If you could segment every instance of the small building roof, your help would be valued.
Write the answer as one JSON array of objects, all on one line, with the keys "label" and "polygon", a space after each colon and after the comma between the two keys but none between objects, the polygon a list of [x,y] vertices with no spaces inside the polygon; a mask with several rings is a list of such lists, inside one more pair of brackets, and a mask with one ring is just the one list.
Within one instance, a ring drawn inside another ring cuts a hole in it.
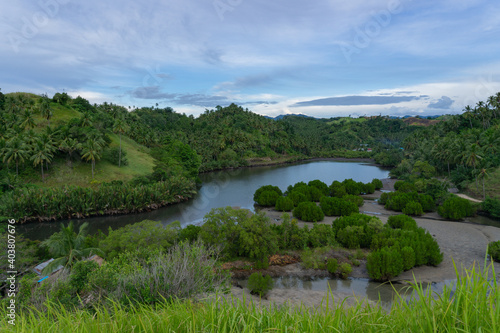
[{"label": "small building roof", "polygon": [[[54,260],[52,257],[51,259],[44,262],[34,267],[33,271],[37,274],[40,275],[42,274],[42,270]],[[57,266],[52,272],[49,273],[49,275],[63,268],[63,266],[61,265]]]}]

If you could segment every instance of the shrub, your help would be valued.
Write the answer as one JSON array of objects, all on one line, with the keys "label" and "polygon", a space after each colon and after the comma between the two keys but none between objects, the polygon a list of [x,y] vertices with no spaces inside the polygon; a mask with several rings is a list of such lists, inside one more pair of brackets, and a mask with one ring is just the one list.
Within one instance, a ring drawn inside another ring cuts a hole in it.
[{"label": "shrub", "polygon": [[366,183],[368,184],[364,184],[362,192],[364,192],[366,194],[373,194],[375,191],[375,185],[374,185],[371,183]]},{"label": "shrub", "polygon": [[307,227],[303,228],[299,228],[297,224],[298,224],[296,219],[290,220],[290,214],[283,214],[281,218],[283,219],[281,225],[271,224],[271,228],[277,236],[277,240],[279,249],[288,249],[297,250],[302,249],[307,246],[309,238],[309,231]]},{"label": "shrub", "polygon": [[379,179],[373,179],[371,183],[374,185],[375,189],[376,190],[380,190],[383,186],[383,184],[381,180]]},{"label": "shrub", "polygon": [[411,201],[406,204],[406,205],[402,210],[403,214],[410,215],[419,216],[423,215],[423,210],[422,206],[419,202]]},{"label": "shrub", "polygon": [[343,181],[342,184],[345,188],[345,189],[348,194],[357,195],[361,194],[364,190],[364,184],[359,182],[357,182],[351,179],[347,179]]},{"label": "shrub", "polygon": [[253,200],[257,203],[258,199],[262,192],[267,191],[272,191],[277,193],[279,195],[277,196],[282,196],[283,194],[279,187],[271,185],[265,185],[256,190],[256,191],[254,194]]},{"label": "shrub", "polygon": [[277,199],[280,198],[280,194],[279,194],[275,191],[266,190],[261,192],[256,201],[258,205],[266,207],[275,206],[276,204]]},{"label": "shrub", "polygon": [[496,218],[500,218],[500,199],[496,198],[487,197],[482,204],[482,209],[491,216]]},{"label": "shrub", "polygon": [[339,267],[339,274],[342,279],[347,279],[350,274],[352,271],[352,267],[350,264],[346,263],[342,263]]},{"label": "shrub", "polygon": [[361,196],[353,195],[346,195],[341,198],[347,201],[355,203],[358,207],[360,207],[364,204],[364,200]]},{"label": "shrub", "polygon": [[329,258],[327,262],[327,269],[330,274],[336,274],[338,267],[338,262],[336,258]]},{"label": "shrub", "polygon": [[291,211],[294,207],[294,203],[292,199],[288,197],[279,197],[276,201],[275,210],[280,211]]},{"label": "shrub", "polygon": [[410,246],[406,246],[401,249],[401,256],[402,260],[403,268],[404,271],[408,270],[414,267],[416,262],[415,253],[413,249]]},{"label": "shrub", "polygon": [[321,191],[322,195],[329,195],[329,189],[328,185],[323,182],[319,180],[313,180],[308,183],[308,186],[317,188],[318,189]]},{"label": "shrub", "polygon": [[378,201],[379,204],[385,205],[390,197],[389,193],[387,192],[383,192],[380,197]]},{"label": "shrub", "polygon": [[308,187],[308,188],[311,200],[315,202],[319,202],[322,197],[326,195],[319,189],[319,188],[311,186]]},{"label": "shrub", "polygon": [[408,193],[411,192],[416,192],[416,187],[412,183],[400,180],[395,182],[394,187],[396,191]]},{"label": "shrub", "polygon": [[87,285],[89,278],[89,274],[99,268],[98,264],[94,261],[87,260],[83,260],[77,262],[73,265],[69,279],[70,283],[76,290],[76,292],[82,291]]},{"label": "shrub", "polygon": [[335,234],[331,226],[323,224],[315,224],[309,233],[309,238],[308,245],[313,248],[326,246],[335,244]]},{"label": "shrub", "polygon": [[316,222],[320,221],[324,219],[324,214],[320,207],[315,204],[316,203],[310,202],[301,202],[293,211],[293,216],[307,222]]},{"label": "shrub", "polygon": [[439,207],[438,210],[439,215],[447,219],[458,220],[462,219],[465,217],[469,217],[475,215],[475,208],[469,200],[465,199],[455,196],[454,196],[446,200],[445,201],[442,206]]},{"label": "shrub", "polygon": [[167,249],[174,244],[177,239],[180,226],[179,222],[175,222],[165,227],[159,222],[149,220],[145,220],[140,222],[124,226],[115,230],[110,229],[107,237],[99,242],[99,247],[105,254],[107,259],[111,259],[115,257],[119,254],[125,251],[131,251],[140,248],[154,248]]},{"label": "shrub", "polygon": [[488,245],[488,253],[493,259],[494,260],[500,262],[500,241],[495,241],[497,242],[490,242]]},{"label": "shrub", "polygon": [[199,234],[200,239],[206,244],[220,246],[223,256],[227,258],[238,256],[239,248],[239,238],[241,230],[241,223],[248,219],[248,211],[241,209],[240,210],[229,207],[223,208],[215,208],[205,215],[203,219],[204,223],[201,227]]},{"label": "shrub", "polygon": [[321,209],[325,215],[330,216],[347,216],[353,213],[359,213],[359,208],[355,203],[340,198],[332,197],[323,197],[320,201],[320,205]]},{"label": "shrub", "polygon": [[259,261],[264,266],[263,268],[267,267],[268,263],[268,256],[278,251],[277,236],[270,227],[270,219],[263,214],[265,213],[257,213],[246,219],[239,222],[240,231],[238,245],[237,244],[239,250],[238,254]]},{"label": "shrub", "polygon": [[418,201],[421,205],[424,212],[430,212],[435,210],[435,205],[434,198],[430,195],[424,194],[420,194],[418,198]]},{"label": "shrub", "polygon": [[331,247],[325,247],[321,248],[316,248],[312,250],[310,248],[306,248],[301,254],[302,266],[308,269],[326,269],[326,264],[327,260],[326,253],[331,250]]},{"label": "shrub", "polygon": [[334,197],[322,197],[320,201],[320,206],[323,212],[326,216],[340,216],[340,202],[342,199]]},{"label": "shrub", "polygon": [[411,201],[418,201],[418,194],[415,192],[406,193],[404,192],[394,192],[389,194],[388,199],[385,205],[385,208],[397,211],[402,211],[403,208]]},{"label": "shrub", "polygon": [[361,247],[360,246],[361,239],[364,235],[364,228],[361,226],[348,226],[338,232],[337,237],[338,241],[340,242],[342,246],[353,249]]},{"label": "shrub", "polygon": [[103,299],[108,299],[125,304],[135,303],[150,304],[176,298],[181,299],[188,298],[196,294],[214,291],[227,288],[230,277],[226,272],[217,268],[218,250],[214,247],[207,246],[200,242],[191,243],[184,242],[175,245],[165,252],[161,251],[139,251],[123,253],[112,261],[107,263],[91,273],[89,277],[90,284],[95,288],[95,293],[101,295]]},{"label": "shrub", "polygon": [[192,242],[198,239],[199,231],[200,233],[201,228],[200,226],[190,225],[189,225],[184,228],[182,228],[179,232],[179,241],[183,241],[188,240],[186,241]]},{"label": "shrub", "polygon": [[311,201],[309,200],[308,200],[307,196],[302,193],[298,192],[290,192],[287,197],[291,199],[293,202],[294,206],[298,206],[301,203]]},{"label": "shrub", "polygon": [[386,281],[391,279],[399,275],[403,270],[403,261],[401,257],[396,248],[391,248],[385,247],[371,253],[367,259],[367,268],[370,278],[371,278],[377,281]]},{"label": "shrub", "polygon": [[273,287],[274,283],[272,279],[269,275],[265,275],[263,276],[261,272],[257,272],[252,274],[251,274],[248,281],[248,287],[251,293],[257,295],[261,297],[265,296]]},{"label": "shrub", "polygon": [[336,181],[335,181],[330,185],[329,190],[330,192],[330,196],[340,198],[348,194],[344,186],[340,182]]},{"label": "shrub", "polygon": [[393,215],[388,218],[387,225],[392,228],[395,229],[416,230],[418,227],[414,219],[406,215],[400,214],[402,215]]}]

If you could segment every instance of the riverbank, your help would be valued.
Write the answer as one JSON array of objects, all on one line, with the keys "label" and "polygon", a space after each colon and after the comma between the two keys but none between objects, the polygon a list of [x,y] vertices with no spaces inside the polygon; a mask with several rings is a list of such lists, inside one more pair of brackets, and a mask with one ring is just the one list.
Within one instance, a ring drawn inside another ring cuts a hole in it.
[{"label": "riverbank", "polygon": [[[418,225],[429,231],[437,241],[443,254],[443,262],[436,267],[424,266],[414,268],[399,275],[391,282],[405,284],[416,281],[424,283],[442,283],[457,279],[457,270],[461,275],[464,268],[470,268],[474,265],[478,268],[484,266],[487,243],[500,239],[500,228],[463,222],[459,222],[443,220],[437,213],[433,212],[414,218]],[[355,305],[362,297],[353,293],[332,292],[308,290],[286,289],[274,289],[269,292],[266,299],[260,299],[256,296],[250,294],[248,290],[237,286],[232,286],[230,296],[240,300],[259,302],[261,306],[303,305],[307,307],[318,308],[325,304],[327,297],[331,305],[343,303],[349,306]],[[360,213],[376,216],[385,224],[391,215],[399,215],[400,213],[387,210],[372,199],[380,197],[382,191],[394,191],[395,179],[382,179],[384,186],[381,191],[377,191],[371,195],[365,196],[365,203],[360,209]],[[281,276],[308,278],[329,277],[329,272],[322,270],[304,269],[300,262],[282,266],[271,266],[262,272],[274,277]],[[366,266],[366,260],[361,260],[361,266],[354,267],[351,277],[356,278],[369,278]],[[272,209],[267,208],[261,210],[277,224],[281,223],[281,212],[277,212]],[[496,273],[496,280],[500,282],[500,263],[495,262],[493,265]],[[320,224],[332,224],[336,217],[326,217]],[[301,227],[307,225],[311,227],[313,223],[298,221]],[[239,277],[246,275],[240,272]],[[370,303],[367,299],[362,301]]]},{"label": "riverbank", "polygon": [[286,165],[305,162],[326,161],[341,162],[353,162],[368,163],[369,165],[381,167],[383,166],[376,164],[373,158],[361,157],[315,157],[287,156],[285,157],[280,157],[276,158],[266,157],[252,158],[246,159],[247,165],[234,167],[229,167],[218,169],[213,169],[201,172],[199,174],[204,174],[217,171],[221,171],[239,169],[270,166],[277,166]]}]

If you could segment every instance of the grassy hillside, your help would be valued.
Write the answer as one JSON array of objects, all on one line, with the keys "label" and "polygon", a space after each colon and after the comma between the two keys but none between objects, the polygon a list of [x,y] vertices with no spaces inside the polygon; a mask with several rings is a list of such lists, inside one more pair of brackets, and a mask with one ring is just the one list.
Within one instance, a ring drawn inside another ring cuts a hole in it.
[{"label": "grassy hillside", "polygon": [[[489,172],[484,181],[485,192],[487,196],[500,198],[500,168],[497,168]],[[476,187],[476,183],[477,182],[473,181],[467,186],[466,193],[475,198],[482,200],[483,198],[483,183],[482,179],[478,179],[477,188]]]},{"label": "grassy hillside", "polygon": [[[144,176],[150,174],[153,170],[154,160],[149,154],[149,149],[137,143],[128,137],[122,136],[122,149],[127,153],[128,165],[119,167],[104,159],[100,160],[96,165],[94,180],[91,176],[91,164],[78,159],[70,163],[64,160],[57,161],[50,167],[45,179],[45,183],[42,182],[39,175],[32,182],[41,186],[61,186],[71,184],[82,186],[88,186],[93,183],[108,182],[115,180],[129,181],[136,176]],[[115,134],[108,135],[112,141],[109,148],[111,148],[119,146],[119,137]]]},{"label": "grassy hillside", "polygon": [[[42,182],[39,166],[33,169],[25,167],[34,165],[30,159],[25,160],[21,174],[26,182],[45,187],[60,186],[71,184],[82,186],[88,186],[95,183],[117,180],[127,181],[136,176],[144,176],[149,174],[153,171],[154,159],[149,153],[149,148],[137,143],[126,135],[122,135],[122,149],[127,153],[128,165],[119,167],[102,157],[96,164],[95,176],[92,180],[91,171],[91,163],[83,160],[75,152],[71,163],[65,154],[60,154],[53,159],[45,173],[45,182]],[[41,96],[28,93],[11,93],[6,95],[10,102],[23,109],[15,111],[22,119],[24,115],[24,109],[32,110],[34,121],[33,134],[39,136],[46,133],[49,122],[39,111],[42,100]],[[73,123],[82,117],[83,113],[77,110],[78,106],[68,102],[64,105],[50,100],[50,108],[52,115],[50,119],[50,127],[56,136],[71,122],[70,129],[78,126]],[[103,126],[100,122],[99,125],[111,141],[105,151],[119,146],[119,136],[111,132],[111,126]],[[26,133],[20,137],[26,137]]]}]

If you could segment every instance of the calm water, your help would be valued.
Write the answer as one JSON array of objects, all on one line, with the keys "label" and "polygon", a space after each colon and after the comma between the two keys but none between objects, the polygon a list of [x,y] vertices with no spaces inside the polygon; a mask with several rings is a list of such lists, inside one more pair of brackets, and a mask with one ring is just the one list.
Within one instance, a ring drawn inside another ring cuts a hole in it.
[{"label": "calm water", "polygon": [[[382,284],[370,281],[369,279],[359,278],[350,278],[345,280],[328,278],[313,278],[283,277],[273,278],[274,284],[274,289],[302,290],[339,292],[339,293],[355,295],[358,297],[363,298],[376,302],[380,301],[380,303],[384,308],[389,309],[396,295],[396,291],[400,295],[404,295],[407,301],[411,296],[415,297],[414,293],[408,286],[401,284],[394,284],[386,283]],[[441,294],[445,285],[453,287],[457,280],[448,280],[444,282],[428,284],[430,283],[422,284],[425,290],[431,289],[434,294]],[[237,280],[241,286],[246,288],[248,283],[247,279]]]},{"label": "calm water", "polygon": [[[85,222],[89,222],[89,232],[93,233],[100,229],[105,232],[110,226],[114,229],[147,219],[158,221],[167,224],[177,220],[184,226],[190,224],[197,224],[202,222],[204,216],[213,208],[228,206],[236,206],[254,211],[253,193],[261,186],[270,184],[280,187],[284,192],[287,186],[301,181],[308,182],[317,178],[329,185],[335,180],[341,181],[351,178],[357,181],[368,182],[375,178],[387,178],[389,171],[372,165],[361,163],[325,161],[315,161],[291,165],[248,168],[215,172],[201,175],[202,185],[196,196],[187,202],[162,208],[151,212],[127,215],[97,217],[74,221],[77,226]],[[67,223],[67,220],[46,223],[32,223],[18,226],[18,231],[28,238],[42,240],[48,237],[53,233],[59,231],[61,222]]]}]

